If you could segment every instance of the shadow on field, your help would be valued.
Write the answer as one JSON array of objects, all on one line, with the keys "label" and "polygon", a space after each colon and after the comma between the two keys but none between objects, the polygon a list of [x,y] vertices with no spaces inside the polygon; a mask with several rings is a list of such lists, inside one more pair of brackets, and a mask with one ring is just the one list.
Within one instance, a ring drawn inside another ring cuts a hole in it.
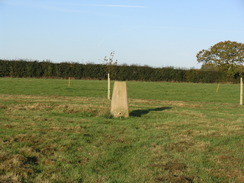
[{"label": "shadow on field", "polygon": [[161,111],[171,109],[171,107],[162,107],[158,108],[144,110],[135,110],[131,112],[130,113],[129,115],[133,117],[142,117],[140,116],[150,113],[148,112],[157,111]]}]

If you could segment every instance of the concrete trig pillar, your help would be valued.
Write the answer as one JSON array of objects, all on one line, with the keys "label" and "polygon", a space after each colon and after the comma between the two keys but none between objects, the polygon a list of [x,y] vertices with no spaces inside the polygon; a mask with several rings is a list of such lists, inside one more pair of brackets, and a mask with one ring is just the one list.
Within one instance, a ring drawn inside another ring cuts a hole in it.
[{"label": "concrete trig pillar", "polygon": [[128,98],[126,82],[120,82],[116,81],[118,82],[114,82],[114,87],[112,96],[111,107],[111,114],[115,117],[129,117],[128,102]]}]

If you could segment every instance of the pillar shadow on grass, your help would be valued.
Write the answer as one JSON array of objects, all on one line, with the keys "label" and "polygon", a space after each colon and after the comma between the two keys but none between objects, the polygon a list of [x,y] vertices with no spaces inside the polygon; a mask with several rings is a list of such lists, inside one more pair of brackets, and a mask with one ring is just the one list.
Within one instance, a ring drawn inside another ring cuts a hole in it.
[{"label": "pillar shadow on grass", "polygon": [[150,113],[148,112],[157,111],[162,111],[167,110],[172,108],[170,107],[160,107],[158,108],[151,109],[141,110],[135,110],[131,112],[130,112],[129,116],[136,117],[142,117],[140,116]]}]

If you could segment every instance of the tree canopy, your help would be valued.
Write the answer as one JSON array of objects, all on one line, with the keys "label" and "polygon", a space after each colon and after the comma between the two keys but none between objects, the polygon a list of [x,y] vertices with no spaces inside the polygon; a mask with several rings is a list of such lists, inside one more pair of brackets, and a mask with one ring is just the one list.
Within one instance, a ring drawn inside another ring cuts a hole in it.
[{"label": "tree canopy", "polygon": [[212,46],[207,50],[200,50],[196,56],[199,63],[203,63],[203,65],[208,65],[217,66],[215,67],[222,71],[227,72],[228,75],[233,75],[238,72],[239,73],[243,73],[244,53],[244,44],[231,41],[223,41],[225,42],[220,42]]}]

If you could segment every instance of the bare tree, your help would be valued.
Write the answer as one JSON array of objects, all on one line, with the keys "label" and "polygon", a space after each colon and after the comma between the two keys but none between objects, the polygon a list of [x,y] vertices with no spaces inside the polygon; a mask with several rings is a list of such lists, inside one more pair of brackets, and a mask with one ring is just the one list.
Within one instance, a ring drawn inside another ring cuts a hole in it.
[{"label": "bare tree", "polygon": [[118,61],[116,60],[115,62],[114,59],[115,51],[113,51],[109,54],[111,55],[108,57],[105,56],[104,61],[106,66],[106,70],[108,75],[108,98],[110,101],[110,78],[115,76],[116,74],[115,69]]}]

